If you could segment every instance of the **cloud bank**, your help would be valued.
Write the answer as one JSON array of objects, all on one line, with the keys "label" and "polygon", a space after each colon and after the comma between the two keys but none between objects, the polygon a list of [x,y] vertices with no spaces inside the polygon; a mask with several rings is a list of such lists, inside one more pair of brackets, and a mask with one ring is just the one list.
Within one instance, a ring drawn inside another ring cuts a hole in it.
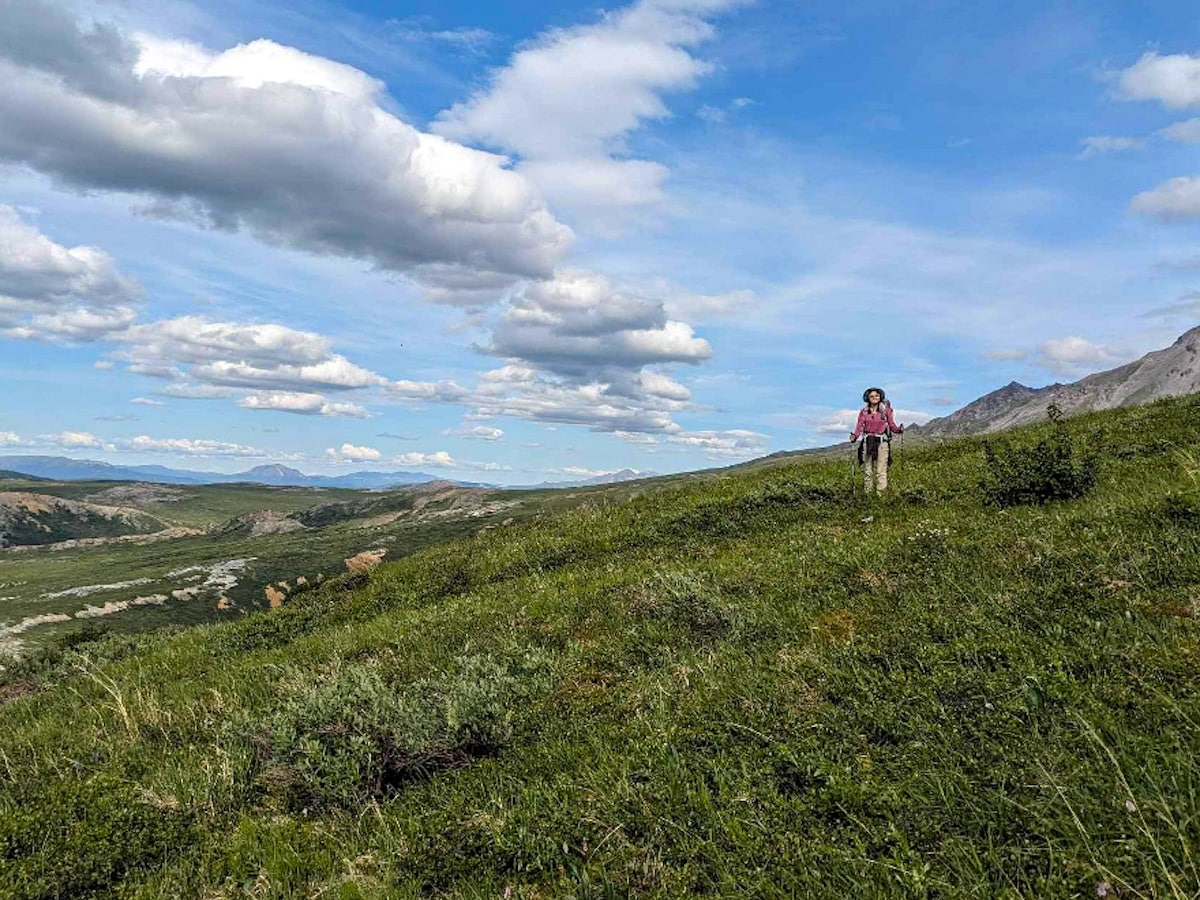
[{"label": "cloud bank", "polygon": [[386,109],[383,84],[355,68],[262,39],[217,53],[194,44],[124,34],[109,26],[83,27],[58,6],[39,0],[8,0],[0,46],[0,122],[0,159],[26,165],[72,187],[143,195],[147,214],[249,233],[270,244],[360,259],[436,286],[446,280],[466,286],[548,276],[570,248],[573,234],[550,214],[537,188],[524,176],[507,168],[504,159],[413,128]]}]

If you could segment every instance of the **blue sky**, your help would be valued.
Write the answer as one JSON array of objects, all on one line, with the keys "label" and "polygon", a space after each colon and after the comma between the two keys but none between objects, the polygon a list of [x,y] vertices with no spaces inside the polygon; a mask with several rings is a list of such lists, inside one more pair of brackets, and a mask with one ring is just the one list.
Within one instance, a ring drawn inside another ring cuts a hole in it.
[{"label": "blue sky", "polygon": [[603,8],[588,4],[115,2],[9,1],[0,8],[0,212],[0,453],[48,453],[232,471],[274,461],[313,471],[404,468],[507,484],[557,480],[626,468],[672,473],[842,439],[863,386],[884,383],[905,422],[941,415],[1014,378],[1034,386],[1110,367],[1166,344],[1200,318],[1200,19],[1181,1],[1133,11],[1129,3],[773,2],[650,0]]}]

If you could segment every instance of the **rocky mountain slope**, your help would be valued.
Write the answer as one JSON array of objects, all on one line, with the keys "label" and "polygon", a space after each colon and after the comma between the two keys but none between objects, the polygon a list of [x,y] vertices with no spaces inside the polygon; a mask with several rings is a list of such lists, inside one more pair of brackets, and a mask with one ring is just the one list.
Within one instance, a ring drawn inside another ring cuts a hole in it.
[{"label": "rocky mountain slope", "polygon": [[928,437],[944,437],[991,432],[1044,419],[1048,404],[1055,403],[1068,415],[1143,404],[1162,397],[1182,395],[1200,391],[1200,326],[1185,332],[1168,348],[1152,352],[1131,363],[1066,384],[1058,383],[1040,388],[1032,388],[1015,382],[983,396],[948,416],[932,420],[923,426],[911,428],[913,432]]}]

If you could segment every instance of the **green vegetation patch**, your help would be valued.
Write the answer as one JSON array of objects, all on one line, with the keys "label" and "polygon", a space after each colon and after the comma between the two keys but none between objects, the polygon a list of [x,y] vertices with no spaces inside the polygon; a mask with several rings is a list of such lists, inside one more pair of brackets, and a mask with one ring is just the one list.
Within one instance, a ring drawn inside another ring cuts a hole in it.
[{"label": "green vegetation patch", "polygon": [[549,660],[544,654],[534,653],[506,662],[484,654],[458,658],[449,673],[399,686],[389,685],[377,665],[348,664],[315,678],[302,672],[285,673],[283,680],[291,690],[265,722],[248,716],[236,729],[257,751],[256,785],[291,809],[352,808],[391,795],[406,785],[498,752],[512,740],[514,709],[543,695],[549,683]]}]

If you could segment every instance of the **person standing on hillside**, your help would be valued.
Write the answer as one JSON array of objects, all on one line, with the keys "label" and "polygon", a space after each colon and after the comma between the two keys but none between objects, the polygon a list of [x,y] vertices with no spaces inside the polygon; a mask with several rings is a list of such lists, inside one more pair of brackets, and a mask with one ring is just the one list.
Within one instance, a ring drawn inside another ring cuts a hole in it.
[{"label": "person standing on hillside", "polygon": [[858,442],[861,434],[863,439],[858,448],[858,460],[864,471],[864,487],[867,494],[886,491],[888,484],[888,470],[891,461],[890,446],[892,433],[903,433],[903,426],[895,423],[891,406],[882,388],[874,387],[867,389],[862,395],[865,405],[859,412],[854,432],[850,436],[850,442]]}]

